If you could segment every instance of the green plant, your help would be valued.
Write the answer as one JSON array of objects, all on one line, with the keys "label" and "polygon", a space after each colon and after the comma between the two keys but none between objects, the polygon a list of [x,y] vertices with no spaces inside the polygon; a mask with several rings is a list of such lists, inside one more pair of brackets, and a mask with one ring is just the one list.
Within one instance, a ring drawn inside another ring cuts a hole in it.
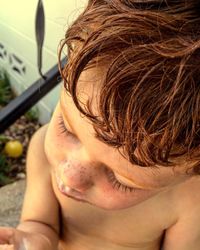
[{"label": "green plant", "polygon": [[4,153],[4,147],[5,143],[10,139],[6,136],[1,134],[0,137],[0,187],[5,185],[11,182],[11,178],[9,178],[8,174],[9,174],[11,166],[9,164],[7,160],[7,158],[5,154]]},{"label": "green plant", "polygon": [[7,136],[3,134],[0,134],[0,148],[2,143],[7,143],[5,142],[9,141],[10,138]]},{"label": "green plant", "polygon": [[0,70],[0,106],[4,106],[9,103],[9,101],[13,98],[13,94],[11,88],[10,81],[8,75],[5,70]]},{"label": "green plant", "polygon": [[7,184],[11,183],[11,179],[8,175],[10,171],[11,166],[8,163],[5,155],[1,153],[0,158],[0,187]]},{"label": "green plant", "polygon": [[25,117],[30,121],[34,121],[38,120],[39,114],[39,112],[37,108],[35,107],[29,110],[29,111],[25,113]]}]

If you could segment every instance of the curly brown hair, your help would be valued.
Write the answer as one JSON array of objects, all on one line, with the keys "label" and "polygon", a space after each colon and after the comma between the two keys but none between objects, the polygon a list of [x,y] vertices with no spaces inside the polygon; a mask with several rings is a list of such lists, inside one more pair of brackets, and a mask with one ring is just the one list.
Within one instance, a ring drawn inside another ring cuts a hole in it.
[{"label": "curly brown hair", "polygon": [[[200,171],[200,46],[200,1],[194,0],[145,0],[89,0],[87,7],[68,30],[60,49],[59,57],[66,44],[68,48],[68,62],[61,74],[64,80],[64,86],[71,95],[76,106],[93,124],[97,138],[107,144],[122,150],[124,156],[132,163],[143,167],[160,165],[165,166],[174,166],[173,159],[182,158],[193,163],[191,172],[199,175]],[[104,71],[98,104],[98,115],[94,114],[91,109],[89,99],[86,106],[81,105],[77,93],[78,82],[81,72],[92,67],[100,67],[104,65]]]}]

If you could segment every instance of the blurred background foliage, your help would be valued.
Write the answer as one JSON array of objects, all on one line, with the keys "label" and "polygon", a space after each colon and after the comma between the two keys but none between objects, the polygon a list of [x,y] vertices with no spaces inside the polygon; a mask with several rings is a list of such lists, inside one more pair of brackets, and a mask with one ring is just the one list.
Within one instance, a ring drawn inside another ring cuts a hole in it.
[{"label": "blurred background foliage", "polygon": [[[18,179],[25,178],[25,173],[26,153],[30,139],[33,134],[40,126],[38,120],[39,112],[37,108],[33,107],[25,114],[20,118],[4,132],[5,133],[0,134],[0,187],[13,182]],[[0,69],[0,110],[10,102],[15,96],[12,90],[10,82],[8,73],[4,69]],[[16,157],[11,156],[16,154],[16,150],[20,151],[19,150],[19,146],[24,150]],[[14,143],[11,142],[16,142],[17,140],[18,144]],[[12,151],[8,153],[8,149]],[[18,148],[15,146],[18,145]],[[9,147],[5,147],[9,145]]]}]

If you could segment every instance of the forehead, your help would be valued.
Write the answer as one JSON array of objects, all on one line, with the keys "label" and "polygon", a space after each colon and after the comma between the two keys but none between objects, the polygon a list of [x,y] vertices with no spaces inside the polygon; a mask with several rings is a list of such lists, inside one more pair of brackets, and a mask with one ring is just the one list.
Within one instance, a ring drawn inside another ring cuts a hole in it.
[{"label": "forehead", "polygon": [[100,93],[102,86],[103,79],[105,76],[106,69],[102,67],[94,67],[96,68],[91,68],[83,71],[80,76],[78,81],[77,90],[77,95],[79,99],[80,103],[82,103],[84,106],[89,99],[91,101],[91,105],[92,111],[98,115],[97,112],[98,108],[98,104]]}]

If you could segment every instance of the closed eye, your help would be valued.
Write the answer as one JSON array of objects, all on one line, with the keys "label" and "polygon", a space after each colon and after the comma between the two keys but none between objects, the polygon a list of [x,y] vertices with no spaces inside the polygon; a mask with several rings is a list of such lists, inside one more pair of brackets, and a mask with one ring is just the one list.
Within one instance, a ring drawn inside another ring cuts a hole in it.
[{"label": "closed eye", "polygon": [[60,134],[69,134],[70,133],[66,127],[64,123],[64,121],[61,115],[59,115],[58,120],[59,130]]},{"label": "closed eye", "polygon": [[109,182],[112,186],[114,190],[115,189],[121,192],[128,193],[126,192],[130,193],[134,192],[138,191],[137,192],[141,191],[141,189],[131,186],[129,186],[121,182],[116,178],[115,173],[111,170],[107,168],[108,169],[104,169],[106,170],[106,175]]},{"label": "closed eye", "polygon": [[79,140],[76,135],[71,132],[66,128],[62,115],[59,115],[58,117],[58,121],[59,133],[62,135],[64,135],[73,139],[77,141],[79,141]]}]

